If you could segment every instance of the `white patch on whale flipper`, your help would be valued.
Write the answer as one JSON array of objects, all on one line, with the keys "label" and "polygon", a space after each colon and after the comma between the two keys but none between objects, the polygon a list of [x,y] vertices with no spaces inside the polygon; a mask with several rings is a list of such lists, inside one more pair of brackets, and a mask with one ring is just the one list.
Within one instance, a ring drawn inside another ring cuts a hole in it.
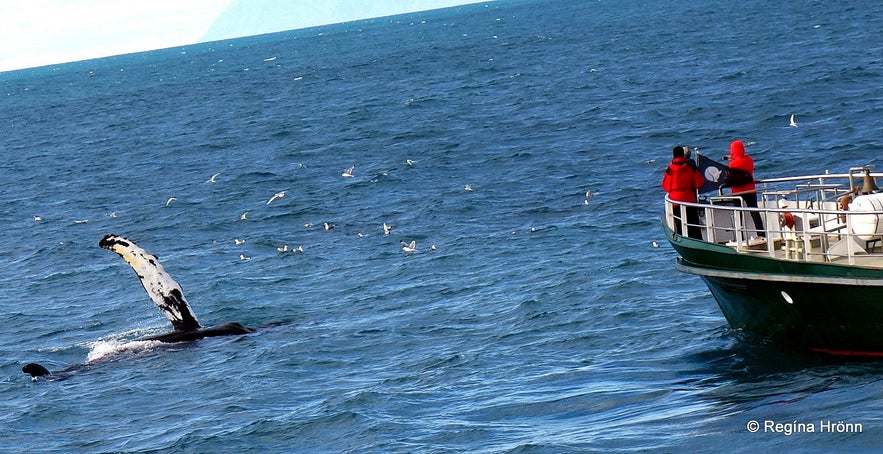
[{"label": "white patch on whale flipper", "polygon": [[170,321],[176,331],[193,331],[201,327],[185,298],[181,286],[173,279],[168,274],[155,256],[149,253],[131,241],[117,235],[109,234],[99,241],[99,246],[114,252],[119,255],[132,267],[151,299]]}]

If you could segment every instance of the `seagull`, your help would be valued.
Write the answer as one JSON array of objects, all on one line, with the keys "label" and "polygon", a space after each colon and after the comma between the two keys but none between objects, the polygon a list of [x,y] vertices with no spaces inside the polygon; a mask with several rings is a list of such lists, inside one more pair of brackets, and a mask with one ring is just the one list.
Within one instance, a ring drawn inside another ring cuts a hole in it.
[{"label": "seagull", "polygon": [[314,225],[311,223],[307,223],[303,225],[305,226],[303,227],[308,228],[312,228]]},{"label": "seagull", "polygon": [[389,235],[391,233],[392,229],[393,228],[385,223],[383,223],[383,231],[385,235]]},{"label": "seagull", "polygon": [[471,184],[466,184],[464,188],[464,190],[468,192],[468,191],[472,191],[473,189]]},{"label": "seagull", "polygon": [[33,217],[35,222],[39,222],[43,220],[42,217],[36,215],[34,216]]},{"label": "seagull", "polygon": [[109,217],[112,218],[116,218],[117,216],[117,212],[115,211],[111,211],[113,212],[109,213]]},{"label": "seagull", "polygon": [[335,227],[335,225],[327,222],[326,221],[323,225],[325,230],[328,231],[329,231]]},{"label": "seagull", "polygon": [[292,249],[292,253],[296,253],[295,254],[304,252],[304,249],[302,245],[301,245],[294,249]]},{"label": "seagull", "polygon": [[433,244],[430,246],[430,250],[433,251],[437,250],[437,248],[435,244]]},{"label": "seagull", "polygon": [[168,206],[172,203],[178,199],[175,197],[171,197],[167,200],[166,205],[167,206]]},{"label": "seagull", "polygon": [[353,177],[353,174],[355,166],[351,166],[343,172],[341,176],[346,178],[349,177],[349,178]]},{"label": "seagull", "polygon": [[241,245],[245,243],[246,241],[247,240],[240,239],[236,238],[238,239],[234,239],[234,244],[237,245]]},{"label": "seagull", "polygon": [[271,197],[267,203],[267,205],[271,204],[273,202],[278,199],[284,198],[286,194],[286,192],[285,191],[281,191],[276,193]]},{"label": "seagull", "polygon": [[793,113],[790,117],[790,122],[789,126],[794,127],[798,127],[798,125],[795,120],[795,116]]},{"label": "seagull", "polygon": [[250,257],[245,256],[244,254],[240,254],[239,257],[240,260],[250,260]]},{"label": "seagull", "polygon": [[247,220],[247,216],[249,212],[250,211],[245,211],[240,215],[239,220],[243,221],[246,220]]},{"label": "seagull", "polygon": [[406,162],[407,165],[409,166],[413,166],[415,162],[415,161],[411,159],[407,159]]},{"label": "seagull", "polygon": [[88,220],[86,219],[82,219],[80,220],[74,220],[74,224],[83,224],[88,223]]},{"label": "seagull", "polygon": [[660,247],[659,246],[658,242],[654,241],[652,243],[652,247],[656,248]]},{"label": "seagull", "polygon": [[283,253],[288,251],[289,249],[288,245],[287,244],[276,248],[277,252]]},{"label": "seagull", "polygon": [[416,242],[417,241],[413,240],[409,243],[405,243],[404,241],[401,242],[402,248],[404,252],[412,253],[417,251],[416,246]]},{"label": "seagull", "polygon": [[221,173],[217,173],[213,175],[212,175],[210,179],[205,182],[209,183],[215,183],[217,182],[216,179],[220,174]]}]

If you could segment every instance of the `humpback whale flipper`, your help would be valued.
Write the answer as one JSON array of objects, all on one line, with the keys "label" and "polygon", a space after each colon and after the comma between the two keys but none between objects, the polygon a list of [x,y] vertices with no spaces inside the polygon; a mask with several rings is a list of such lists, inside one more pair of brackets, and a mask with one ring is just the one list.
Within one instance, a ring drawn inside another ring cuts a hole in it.
[{"label": "humpback whale flipper", "polygon": [[[99,242],[99,246],[120,255],[133,269],[150,297],[172,324],[174,331],[140,340],[170,343],[192,341],[208,337],[248,334],[254,332],[254,328],[247,327],[237,322],[227,323],[209,328],[202,328],[185,299],[180,285],[168,275],[156,257],[129,240],[113,234],[107,234]],[[63,379],[88,366],[89,362],[85,364],[75,365],[53,374],[44,366],[32,362],[22,367],[22,371],[35,379],[46,377],[50,379]]]},{"label": "humpback whale flipper", "polygon": [[209,328],[202,328],[184,297],[181,286],[166,272],[155,256],[149,253],[128,239],[112,234],[107,234],[99,242],[99,246],[118,254],[132,267],[151,299],[172,323],[174,330],[168,333],[149,337],[141,340],[155,340],[163,342],[178,342],[198,340],[207,337],[247,334],[256,331],[237,322],[228,323]]},{"label": "humpback whale flipper", "polygon": [[200,329],[201,327],[185,298],[181,287],[164,269],[156,257],[134,243],[122,237],[112,234],[107,234],[99,242],[99,246],[120,255],[133,269],[150,297],[156,305],[171,322],[175,331],[191,331]]}]

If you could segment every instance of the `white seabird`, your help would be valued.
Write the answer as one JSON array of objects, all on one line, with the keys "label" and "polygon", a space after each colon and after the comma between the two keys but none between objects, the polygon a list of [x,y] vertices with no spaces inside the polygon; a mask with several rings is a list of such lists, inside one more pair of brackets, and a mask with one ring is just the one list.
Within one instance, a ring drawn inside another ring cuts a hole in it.
[{"label": "white seabird", "polygon": [[389,235],[391,233],[392,229],[393,228],[385,223],[383,223],[383,231],[385,235]]},{"label": "white seabird", "polygon": [[412,240],[410,243],[406,243],[403,241],[401,242],[402,248],[404,252],[412,253],[417,251],[416,246],[416,240]]},{"label": "white seabird", "polygon": [[798,125],[795,120],[795,116],[793,113],[790,117],[790,121],[789,126],[794,127],[798,127]]},{"label": "white seabird", "polygon": [[208,183],[215,183],[217,182],[216,179],[220,174],[221,173],[215,173],[215,174],[211,176],[209,180],[205,181]]},{"label": "white seabird", "polygon": [[355,166],[351,166],[343,172],[341,176],[346,178],[351,177],[353,177],[353,173],[355,168]]},{"label": "white seabird", "polygon": [[280,199],[285,197],[286,193],[285,191],[281,191],[276,193],[268,200],[267,205],[268,205],[275,201],[275,200]]},{"label": "white seabird", "polygon": [[168,206],[172,203],[178,199],[175,197],[171,197],[167,200],[166,205],[167,206]]}]

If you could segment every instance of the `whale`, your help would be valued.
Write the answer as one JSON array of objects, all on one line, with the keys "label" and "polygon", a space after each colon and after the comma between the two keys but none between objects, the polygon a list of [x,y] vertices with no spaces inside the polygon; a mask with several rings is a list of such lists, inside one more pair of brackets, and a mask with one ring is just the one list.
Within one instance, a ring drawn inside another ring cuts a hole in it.
[{"label": "whale", "polygon": [[[181,285],[170,276],[159,261],[158,257],[149,253],[131,240],[115,234],[107,234],[99,241],[98,246],[117,254],[132,268],[150,298],[170,322],[173,329],[167,333],[145,337],[141,341],[158,341],[164,343],[190,342],[209,337],[243,335],[255,332],[255,328],[247,327],[238,322],[231,322],[211,327],[202,327],[186,299]],[[22,371],[34,378],[52,375],[46,367],[36,363],[29,363],[22,367]]]}]

